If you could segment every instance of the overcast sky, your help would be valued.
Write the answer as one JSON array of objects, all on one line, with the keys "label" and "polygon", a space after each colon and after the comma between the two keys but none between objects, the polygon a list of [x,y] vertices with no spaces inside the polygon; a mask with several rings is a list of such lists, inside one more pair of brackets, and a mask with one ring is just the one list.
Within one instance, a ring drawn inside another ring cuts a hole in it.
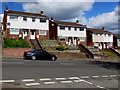
[{"label": "overcast sky", "polygon": [[[26,12],[39,13],[41,10],[44,11],[45,15],[49,16],[47,17],[52,17],[56,20],[63,20],[67,21],[74,22],[77,20],[81,21],[80,22],[80,24],[87,25],[88,27],[97,28],[101,28],[103,27],[108,30],[114,33],[118,33],[118,14],[117,16],[118,8],[118,2],[95,2],[94,0],[90,0],[90,2],[74,2],[74,0],[69,0],[73,2],[39,2],[35,1],[37,2],[4,2],[2,4],[2,10],[1,14],[5,13],[4,12],[4,9],[6,5],[9,7],[9,10],[20,11]],[[1,18],[4,15],[0,15],[0,20]]]}]

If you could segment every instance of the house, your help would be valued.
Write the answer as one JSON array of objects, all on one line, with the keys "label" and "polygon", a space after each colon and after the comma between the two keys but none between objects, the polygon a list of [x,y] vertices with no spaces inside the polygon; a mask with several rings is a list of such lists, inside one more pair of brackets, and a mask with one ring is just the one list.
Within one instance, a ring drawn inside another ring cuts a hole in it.
[{"label": "house", "polygon": [[8,8],[6,5],[6,10],[4,10],[3,25],[3,32],[4,30],[6,32],[6,36],[4,37],[13,38],[19,38],[26,39],[27,37],[28,41],[30,39],[36,39],[34,38],[43,39],[49,39],[49,16],[48,18],[45,14],[44,16],[44,12],[42,11],[39,13],[32,13],[24,12],[14,11],[8,10]]},{"label": "house", "polygon": [[80,43],[82,43],[86,45],[86,26],[85,25],[77,24],[79,23],[78,19],[76,22],[71,22],[57,21],[52,19],[51,21],[50,19],[49,25],[49,29],[50,39],[55,39],[59,40],[61,44],[66,45],[72,45],[73,46],[74,45],[75,46],[79,44]]},{"label": "house", "polygon": [[106,48],[113,47],[113,34],[110,32],[106,30],[103,29],[105,28],[100,29],[92,28],[87,28],[87,45],[90,45],[96,47],[100,49],[105,49]]},{"label": "house", "polygon": [[120,34],[114,34],[113,37],[113,47],[116,48],[120,48]]}]

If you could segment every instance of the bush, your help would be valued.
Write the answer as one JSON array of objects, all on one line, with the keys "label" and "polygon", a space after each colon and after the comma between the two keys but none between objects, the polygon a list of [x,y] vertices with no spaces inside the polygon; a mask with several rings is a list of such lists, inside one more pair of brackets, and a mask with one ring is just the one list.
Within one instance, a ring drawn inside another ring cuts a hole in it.
[{"label": "bush", "polygon": [[30,47],[29,43],[27,42],[23,39],[14,39],[6,38],[4,41],[4,48],[21,48]]},{"label": "bush", "polygon": [[66,47],[65,47],[61,45],[61,46],[56,47],[56,50],[61,51],[68,50],[70,48]]}]

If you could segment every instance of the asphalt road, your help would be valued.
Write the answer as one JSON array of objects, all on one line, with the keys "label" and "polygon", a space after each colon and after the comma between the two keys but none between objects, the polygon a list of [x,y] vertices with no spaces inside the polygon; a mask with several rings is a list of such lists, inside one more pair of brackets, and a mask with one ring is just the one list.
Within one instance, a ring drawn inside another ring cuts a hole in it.
[{"label": "asphalt road", "polygon": [[114,90],[119,88],[119,79],[120,75],[118,71],[120,70],[119,68],[119,64],[104,63],[88,61],[78,60],[68,61],[70,60],[62,60],[58,59],[57,61],[50,61],[38,60],[34,61],[21,59],[16,59],[18,60],[12,59],[3,59],[2,66],[2,72],[3,80],[0,81],[9,84],[11,84],[24,87],[33,88],[93,88],[97,88],[101,90],[109,90],[113,89]]}]

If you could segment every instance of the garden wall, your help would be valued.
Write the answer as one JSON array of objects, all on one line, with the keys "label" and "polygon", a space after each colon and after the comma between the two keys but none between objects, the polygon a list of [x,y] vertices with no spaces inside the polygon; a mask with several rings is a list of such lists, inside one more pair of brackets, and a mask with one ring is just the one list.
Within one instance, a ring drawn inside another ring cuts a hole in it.
[{"label": "garden wall", "polygon": [[3,48],[2,51],[2,56],[5,57],[7,56],[8,58],[8,56],[13,57],[22,57],[24,52],[27,51],[33,50],[30,48]]}]

